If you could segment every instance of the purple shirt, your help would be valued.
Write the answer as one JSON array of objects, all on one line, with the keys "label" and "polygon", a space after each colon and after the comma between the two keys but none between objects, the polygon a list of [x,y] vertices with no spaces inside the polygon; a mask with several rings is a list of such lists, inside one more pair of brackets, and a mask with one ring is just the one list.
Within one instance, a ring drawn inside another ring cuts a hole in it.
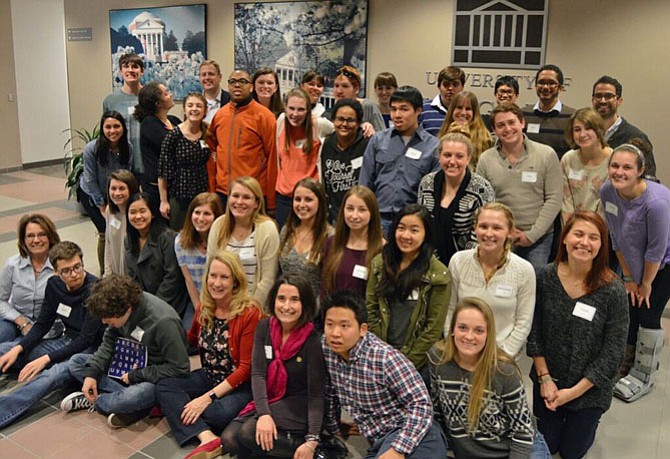
[{"label": "purple shirt", "polygon": [[664,185],[645,180],[648,188],[636,199],[628,200],[621,198],[609,180],[603,184],[600,192],[601,200],[605,209],[605,214],[614,250],[621,252],[636,283],[641,283],[643,275],[645,262],[660,263],[660,269],[670,262],[670,190]]}]

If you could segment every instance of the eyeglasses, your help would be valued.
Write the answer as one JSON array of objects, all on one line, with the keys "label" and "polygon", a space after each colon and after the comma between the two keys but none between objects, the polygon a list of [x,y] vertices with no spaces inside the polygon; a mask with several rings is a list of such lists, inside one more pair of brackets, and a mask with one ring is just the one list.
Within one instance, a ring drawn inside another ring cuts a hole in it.
[{"label": "eyeglasses", "polygon": [[48,234],[45,232],[41,232],[37,233],[29,233],[25,235],[25,239],[29,240],[34,239],[44,239],[48,238]]},{"label": "eyeglasses", "polygon": [[340,124],[353,124],[357,122],[357,119],[355,118],[347,118],[340,116],[336,116],[334,120],[336,122]]},{"label": "eyeglasses", "polygon": [[61,276],[65,277],[69,277],[73,275],[73,274],[77,274],[81,273],[84,267],[83,263],[79,263],[77,264],[71,268],[65,268],[61,270],[58,271]]},{"label": "eyeglasses", "polygon": [[552,88],[559,86],[559,83],[555,81],[553,81],[539,80],[541,81],[537,81],[536,84],[538,86],[543,86],[547,87]]},{"label": "eyeglasses", "polygon": [[500,96],[506,95],[510,96],[516,94],[514,90],[506,90],[500,89],[496,91],[496,94]]},{"label": "eyeglasses", "polygon": [[239,79],[232,79],[232,78],[227,80],[228,85],[233,86],[238,85],[242,86],[252,83],[248,80],[243,78]]},{"label": "eyeglasses", "polygon": [[601,100],[610,101],[619,97],[615,94],[611,93],[596,93],[592,95],[592,96],[594,100]]}]

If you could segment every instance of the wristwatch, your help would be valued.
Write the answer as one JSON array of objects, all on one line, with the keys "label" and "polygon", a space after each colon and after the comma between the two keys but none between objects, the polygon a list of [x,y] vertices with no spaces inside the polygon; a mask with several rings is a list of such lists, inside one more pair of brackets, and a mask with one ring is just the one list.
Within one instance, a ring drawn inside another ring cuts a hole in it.
[{"label": "wristwatch", "polygon": [[213,403],[215,400],[218,400],[218,397],[214,391],[212,391],[208,394]]}]

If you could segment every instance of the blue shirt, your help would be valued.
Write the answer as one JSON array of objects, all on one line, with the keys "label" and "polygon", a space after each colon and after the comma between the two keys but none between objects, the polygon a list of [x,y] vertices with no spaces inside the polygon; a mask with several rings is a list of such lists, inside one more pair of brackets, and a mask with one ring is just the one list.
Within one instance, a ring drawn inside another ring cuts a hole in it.
[{"label": "blue shirt", "polygon": [[12,322],[22,315],[34,322],[39,315],[42,308],[47,280],[54,274],[54,270],[48,258],[40,272],[36,277],[29,257],[23,257],[17,254],[7,259],[4,267],[0,273],[0,318]]},{"label": "blue shirt", "polygon": [[440,95],[439,93],[433,100],[428,100],[424,102],[420,120],[420,126],[433,136],[438,137],[441,128],[448,112],[448,107],[443,106]]},{"label": "blue shirt", "polygon": [[381,213],[396,213],[408,204],[416,202],[418,186],[423,176],[440,168],[436,151],[439,145],[439,140],[419,126],[406,146],[400,133],[394,128],[387,129],[374,135],[369,142],[364,154],[362,169],[360,174],[359,183],[369,188],[376,194]]}]

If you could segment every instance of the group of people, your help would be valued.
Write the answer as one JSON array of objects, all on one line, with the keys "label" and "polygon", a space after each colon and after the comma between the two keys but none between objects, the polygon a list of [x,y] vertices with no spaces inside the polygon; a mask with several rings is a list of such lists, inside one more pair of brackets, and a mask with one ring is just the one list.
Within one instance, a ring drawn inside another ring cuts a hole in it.
[{"label": "group of people", "polygon": [[[199,441],[189,458],[211,458],[224,451],[235,455],[310,458],[339,447],[350,426],[340,420],[344,408],[371,445],[367,457],[446,457],[447,444],[457,457],[583,457],[594,441],[597,425],[615,395],[631,402],[651,391],[664,339],[659,320],[670,294],[670,190],[656,181],[651,143],[643,133],[618,115],[622,89],[618,80],[604,75],[593,85],[593,107],[574,111],[559,101],[564,76],[558,67],[546,64],[536,74],[537,104],[521,108],[515,104],[519,91],[516,79],[502,76],[495,84],[496,108],[482,117],[476,96],[466,90],[463,70],[448,66],[438,74],[438,95],[428,100],[413,86],[399,86],[393,73],[381,73],[374,82],[379,104],[357,97],[362,80],[355,67],[342,66],[333,81],[335,102],[331,108],[320,103],[326,78],[312,70],[282,99],[274,70],[232,71],[223,91],[218,63],[205,60],[199,69],[203,92],[185,96],[183,121],[169,115],[173,97],[161,83],[141,84],[143,61],[133,54],[120,57],[124,87],[104,99],[100,138],[86,146],[78,196],[99,233],[100,280],[84,269],[82,250],[73,242],[62,242],[48,215],[28,214],[18,223],[19,255],[8,259],[0,279],[0,370],[20,369],[17,379],[28,383],[0,399],[0,427],[9,424],[52,390],[77,379],[82,385],[60,403],[66,412],[89,408],[105,414],[113,428],[129,425],[160,406],[180,446]],[[533,399],[530,405],[516,361],[525,348],[532,361]],[[202,368],[190,373],[188,354],[199,353]]]}]

